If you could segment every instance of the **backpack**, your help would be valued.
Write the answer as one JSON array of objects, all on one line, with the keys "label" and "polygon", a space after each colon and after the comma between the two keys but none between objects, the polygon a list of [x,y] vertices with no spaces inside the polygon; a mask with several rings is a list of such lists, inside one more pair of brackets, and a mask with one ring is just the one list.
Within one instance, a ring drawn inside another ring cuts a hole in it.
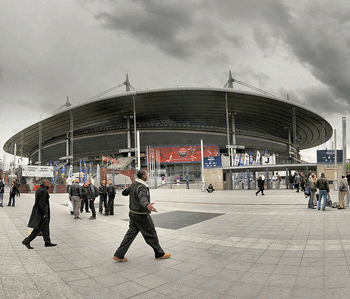
[{"label": "backpack", "polygon": [[333,208],[337,208],[341,206],[336,202],[334,202],[331,207]]}]

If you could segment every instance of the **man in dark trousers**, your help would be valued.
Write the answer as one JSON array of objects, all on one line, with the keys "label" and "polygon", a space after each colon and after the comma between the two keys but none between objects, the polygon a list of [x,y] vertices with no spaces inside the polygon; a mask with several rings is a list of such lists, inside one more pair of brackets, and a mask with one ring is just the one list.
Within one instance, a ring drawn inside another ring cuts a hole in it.
[{"label": "man in dark trousers", "polygon": [[99,193],[100,197],[99,204],[99,213],[102,214],[103,212],[103,205],[105,209],[105,215],[108,215],[107,210],[107,190],[106,181],[104,180],[102,180],[102,183],[99,188]]},{"label": "man in dark trousers", "polygon": [[90,188],[87,182],[85,182],[82,187],[82,196],[80,209],[80,213],[82,213],[84,209],[84,205],[85,207],[85,209],[86,213],[90,213],[89,208],[89,201],[87,195],[87,189]]},{"label": "man in dark trousers", "polygon": [[170,257],[171,253],[164,253],[164,252],[159,243],[158,237],[152,219],[150,215],[151,211],[157,212],[150,200],[150,196],[149,187],[147,183],[147,172],[143,170],[139,170],[137,173],[137,178],[128,189],[123,190],[122,195],[127,196],[129,195],[129,218],[130,216],[129,228],[123,240],[114,255],[113,259],[117,261],[124,262],[128,261],[125,255],[130,246],[140,231],[148,245],[152,247],[154,251],[156,259],[166,259]]},{"label": "man in dark trousers", "polygon": [[3,200],[4,190],[5,186],[2,180],[2,178],[0,178],[0,207],[3,207]]},{"label": "man in dark trousers", "polygon": [[88,179],[87,184],[88,185],[86,189],[87,197],[89,202],[91,213],[92,211],[92,216],[88,219],[92,220],[96,219],[96,212],[94,204],[95,199],[98,195],[99,194],[98,190],[91,182],[91,180],[89,180]]},{"label": "man in dark trousers", "polygon": [[114,201],[116,193],[115,188],[113,184],[112,180],[108,180],[108,183],[109,185],[107,189],[108,199],[107,209],[106,214],[113,215],[114,215]]},{"label": "man in dark trousers", "polygon": [[261,174],[258,179],[257,181],[258,183],[258,187],[259,189],[256,193],[256,197],[259,192],[261,192],[263,196],[264,194],[264,181],[262,177],[262,174]]},{"label": "man in dark trousers", "polygon": [[33,230],[29,236],[22,241],[22,244],[26,246],[29,250],[34,248],[30,246],[30,242],[34,240],[40,232],[42,232],[44,241],[45,243],[45,247],[50,247],[58,245],[51,243],[49,227],[50,218],[50,214],[49,195],[48,191],[50,184],[50,180],[46,179],[43,179],[42,183],[35,193],[35,203],[32,209],[32,211],[28,225],[28,227],[33,228]]}]

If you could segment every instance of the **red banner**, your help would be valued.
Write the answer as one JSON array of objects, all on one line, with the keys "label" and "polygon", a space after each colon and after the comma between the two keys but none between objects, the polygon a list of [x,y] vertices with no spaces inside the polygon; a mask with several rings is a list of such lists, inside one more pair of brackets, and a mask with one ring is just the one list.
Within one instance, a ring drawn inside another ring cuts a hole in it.
[{"label": "red banner", "polygon": [[[201,162],[201,146],[170,146],[168,147],[156,147],[148,149],[147,158],[148,163],[154,162],[167,163],[172,163],[195,162]],[[203,148],[204,154],[203,152],[204,157],[213,157],[219,155],[219,146],[204,146]]]}]

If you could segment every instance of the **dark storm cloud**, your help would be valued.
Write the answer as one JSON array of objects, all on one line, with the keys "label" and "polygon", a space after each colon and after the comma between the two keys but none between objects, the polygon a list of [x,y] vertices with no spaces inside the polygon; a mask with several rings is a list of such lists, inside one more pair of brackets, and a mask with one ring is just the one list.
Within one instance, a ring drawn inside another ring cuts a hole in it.
[{"label": "dark storm cloud", "polygon": [[[347,98],[350,93],[350,77],[349,73],[350,63],[349,47],[346,45],[349,41],[350,36],[349,32],[350,26],[343,24],[342,18],[338,19],[338,14],[329,10],[325,7],[309,7],[303,12],[295,23],[293,30],[288,30],[284,38],[286,42],[290,47],[295,56],[298,57],[299,61],[307,67],[317,79],[329,87],[333,92],[335,98]],[[346,10],[349,17],[350,15],[350,8],[344,7],[343,14]],[[302,28],[308,24],[307,30]]]},{"label": "dark storm cloud", "polygon": [[104,26],[108,29],[127,33],[135,37],[143,43],[148,44],[155,44],[165,52],[172,56],[179,58],[186,58],[192,55],[192,51],[190,45],[190,41],[186,36],[186,28],[192,26],[193,22],[193,17],[189,10],[187,10],[182,5],[178,5],[170,2],[140,1],[133,1],[135,5],[129,9],[125,8],[121,10],[116,9],[112,12],[101,12],[96,14],[95,17],[98,20],[103,21]]},{"label": "dark storm cloud", "polygon": [[[261,15],[257,16],[252,9],[251,14],[255,18],[260,22],[253,22],[252,29],[253,28],[255,42],[264,53],[268,55],[282,41],[290,52],[290,59],[298,62],[308,69],[316,79],[323,83],[327,88],[323,91],[310,89],[306,86],[301,87],[304,89],[303,93],[307,100],[307,104],[317,105],[317,109],[322,105],[327,105],[327,109],[328,113],[335,113],[349,111],[350,77],[349,73],[350,65],[350,53],[349,49],[350,31],[350,25],[348,20],[350,15],[350,6],[333,5],[322,2],[318,5],[311,5],[301,8],[295,9],[276,2],[272,5],[274,1],[266,1],[271,5],[264,8]],[[247,11],[252,8],[248,3],[245,7]]]},{"label": "dark storm cloud", "polygon": [[111,30],[130,35],[144,44],[149,44],[155,46],[168,55],[176,58],[185,60],[191,57],[198,56],[209,57],[210,61],[220,61],[225,63],[229,60],[227,54],[221,51],[218,53],[217,49],[223,42],[227,42],[237,46],[243,41],[240,36],[225,32],[216,24],[209,11],[198,1],[190,1],[179,3],[175,1],[156,1],[138,0],[132,1],[133,5],[121,9],[115,3],[115,8],[109,12],[106,11],[95,14],[95,18],[103,23],[104,27]]},{"label": "dark storm cloud", "polygon": [[[213,13],[215,12],[228,22],[232,19],[236,22],[247,23],[252,31],[255,43],[265,57],[273,54],[283,44],[283,48],[289,52],[287,59],[302,64],[318,80],[324,84],[324,90],[310,88],[305,84],[300,87],[300,94],[304,96],[304,101],[319,110],[326,109],[328,113],[349,111],[350,93],[350,24],[349,20],[350,14],[350,6],[344,1],[330,3],[326,1],[302,3],[285,2],[278,0],[259,1],[259,5],[256,5],[256,1],[221,1],[216,4],[208,0],[207,2]],[[302,96],[299,101],[303,101]]]}]

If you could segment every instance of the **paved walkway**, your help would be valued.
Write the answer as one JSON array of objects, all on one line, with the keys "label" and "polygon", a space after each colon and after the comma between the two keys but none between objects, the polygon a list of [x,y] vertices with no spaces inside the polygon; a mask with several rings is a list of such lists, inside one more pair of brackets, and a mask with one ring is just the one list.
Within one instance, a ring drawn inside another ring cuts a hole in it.
[{"label": "paved walkway", "polygon": [[[74,220],[67,208],[67,195],[51,194],[51,242],[58,243],[57,247],[45,248],[42,238],[38,237],[30,244],[36,249],[28,250],[20,243],[28,233],[27,224],[34,200],[34,194],[22,194],[16,201],[16,207],[0,207],[0,223],[2,231],[0,238],[0,298],[152,298],[156,299],[169,298],[218,298],[222,299],[235,298],[347,298],[350,291],[350,236],[349,209],[341,210],[328,208],[325,212],[308,209],[303,194],[290,190],[267,190],[265,196],[255,196],[254,191],[245,190],[235,191],[217,191],[212,194],[203,193],[199,190],[151,190],[152,199],[159,213],[153,215],[161,245],[172,257],[166,260],[155,260],[152,250],[139,235],[127,254],[128,262],[120,263],[112,260],[115,249],[120,243],[128,227],[128,199],[117,192],[115,215],[106,217],[98,214],[96,221],[88,220],[90,214],[82,213],[82,220]],[[332,192],[332,199],[337,198],[337,194]],[[168,228],[170,222],[174,228]]]}]

